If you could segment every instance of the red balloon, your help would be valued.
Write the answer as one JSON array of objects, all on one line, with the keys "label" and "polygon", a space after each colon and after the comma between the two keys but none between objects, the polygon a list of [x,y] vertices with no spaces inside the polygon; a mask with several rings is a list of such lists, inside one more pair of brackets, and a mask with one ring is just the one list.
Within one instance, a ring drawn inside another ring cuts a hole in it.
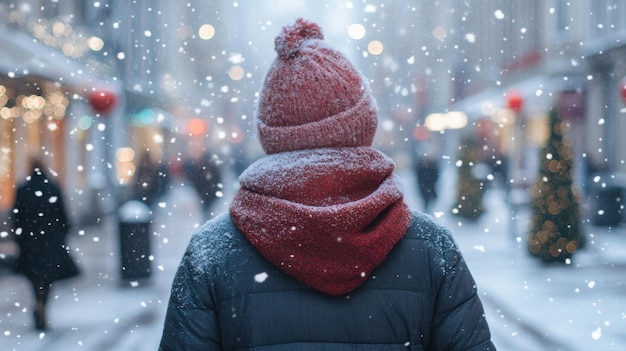
[{"label": "red balloon", "polygon": [[624,103],[626,103],[626,77],[625,77],[621,80],[620,85],[620,91],[621,97]]},{"label": "red balloon", "polygon": [[89,98],[89,102],[92,108],[98,113],[104,114],[110,112],[116,104],[116,95],[109,91],[95,91],[90,94]]},{"label": "red balloon", "polygon": [[521,111],[523,104],[523,99],[521,95],[517,92],[508,92],[507,95],[507,99],[508,107],[516,112],[517,112]]}]

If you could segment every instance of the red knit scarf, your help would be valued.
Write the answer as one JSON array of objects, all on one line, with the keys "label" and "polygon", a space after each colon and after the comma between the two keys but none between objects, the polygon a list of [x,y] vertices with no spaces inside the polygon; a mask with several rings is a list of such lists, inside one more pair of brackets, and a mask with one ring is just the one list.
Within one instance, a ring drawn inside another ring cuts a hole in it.
[{"label": "red knit scarf", "polygon": [[264,257],[291,276],[326,294],[337,295],[349,292],[363,283],[373,270],[379,265],[408,228],[411,216],[407,206],[402,200],[403,196],[397,177],[393,174],[394,164],[388,157],[369,147],[316,149],[274,154],[260,159],[248,168],[240,177],[241,188],[235,196],[230,211],[235,225]]}]

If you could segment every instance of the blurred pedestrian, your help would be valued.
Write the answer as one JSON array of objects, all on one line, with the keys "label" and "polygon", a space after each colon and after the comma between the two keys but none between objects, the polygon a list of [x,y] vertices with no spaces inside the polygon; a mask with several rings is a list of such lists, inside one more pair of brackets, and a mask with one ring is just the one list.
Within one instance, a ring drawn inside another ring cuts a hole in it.
[{"label": "blurred pedestrian", "polygon": [[377,108],[365,80],[344,56],[324,42],[321,30],[316,24],[299,19],[294,25],[286,26],[274,42],[278,55],[267,73],[260,95],[256,117],[260,141],[267,155],[254,162],[240,176],[240,189],[234,197],[228,214],[221,215],[204,224],[193,236],[174,279],[160,350],[237,350],[262,348],[268,350],[354,350],[358,349],[495,350],[474,281],[451,234],[431,217],[408,209],[391,159],[371,147],[377,124]]},{"label": "blurred pedestrian", "polygon": [[24,182],[18,186],[12,215],[14,232],[20,252],[17,264],[17,271],[25,276],[29,281],[33,290],[35,301],[33,312],[34,323],[37,330],[43,330],[47,329],[48,319],[46,313],[48,298],[53,283],[59,280],[77,276],[80,271],[71,257],[66,243],[66,239],[71,226],[66,210],[64,198],[59,185],[50,177],[44,169],[43,163],[38,159],[32,159],[31,164],[31,172]]},{"label": "blurred pedestrian", "polygon": [[440,173],[439,165],[437,159],[431,155],[424,155],[417,160],[416,173],[418,183],[418,187],[423,203],[424,212],[429,212],[432,205],[438,196],[437,189],[437,185]]},{"label": "blurred pedestrian", "polygon": [[500,183],[502,187],[507,193],[510,191],[511,183],[509,178],[508,165],[508,157],[502,153],[496,151],[491,155],[485,158],[485,162],[487,163],[490,168],[490,171],[493,175],[496,183]]},{"label": "blurred pedestrian", "polygon": [[169,176],[167,168],[165,165],[155,162],[148,152],[143,152],[140,157],[135,178],[134,195],[135,199],[142,201],[149,206],[153,206],[167,191],[169,183]]},{"label": "blurred pedestrian", "polygon": [[187,178],[189,179],[200,198],[205,218],[210,218],[210,210],[213,204],[218,197],[218,193],[221,189],[222,185],[221,174],[216,158],[207,152],[203,154],[200,158],[190,160],[185,164]]}]

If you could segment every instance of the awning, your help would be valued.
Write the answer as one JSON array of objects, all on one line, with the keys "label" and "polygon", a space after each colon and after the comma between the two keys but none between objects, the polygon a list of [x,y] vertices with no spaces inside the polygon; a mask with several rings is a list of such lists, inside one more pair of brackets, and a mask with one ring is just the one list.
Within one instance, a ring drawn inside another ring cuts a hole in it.
[{"label": "awning", "polygon": [[127,113],[136,113],[142,110],[147,108],[152,109],[169,110],[172,106],[172,102],[167,98],[157,94],[149,95],[142,93],[137,92],[133,90],[127,89],[125,92],[126,99]]},{"label": "awning", "polygon": [[461,100],[451,106],[451,110],[464,111],[470,120],[474,120],[490,115],[499,110],[506,107],[507,92],[512,91],[518,92],[524,98],[524,112],[529,116],[541,112],[547,111],[556,101],[557,93],[564,91],[584,88],[584,80],[579,77],[555,77],[544,75],[539,75],[519,82],[506,87],[496,88],[491,88]]},{"label": "awning", "polygon": [[31,36],[23,32],[10,29],[0,25],[0,74],[12,78],[21,78],[29,76],[35,76],[55,82],[71,86],[93,86],[97,83],[103,85],[101,80],[89,72],[89,69],[77,60],[67,57],[57,50],[41,43]]}]

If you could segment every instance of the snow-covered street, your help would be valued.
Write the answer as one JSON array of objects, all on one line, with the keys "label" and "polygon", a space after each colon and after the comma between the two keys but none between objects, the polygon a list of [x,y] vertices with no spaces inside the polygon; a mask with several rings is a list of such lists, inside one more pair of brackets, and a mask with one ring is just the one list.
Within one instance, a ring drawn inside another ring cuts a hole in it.
[{"label": "snow-covered street", "polygon": [[[437,217],[451,228],[476,279],[493,335],[494,342],[499,350],[623,350],[626,345],[626,228],[587,227],[590,240],[586,249],[576,254],[570,265],[545,265],[527,255],[524,240],[511,233],[510,212],[500,189],[490,189],[486,194],[487,213],[475,223],[469,223],[451,215],[445,207],[453,187],[443,185],[440,200],[434,210]],[[127,282],[121,281],[118,231],[111,219],[97,226],[84,228],[71,237],[72,250],[84,273],[79,278],[59,283],[53,288],[49,313],[52,328],[43,335],[33,331],[31,319],[31,295],[26,281],[20,276],[5,274],[0,277],[0,349],[21,351],[118,350],[157,350],[172,277],[193,230],[203,220],[195,194],[190,188],[176,186],[155,211],[152,241],[152,276],[148,281]],[[399,174],[404,182],[406,201],[414,208],[420,208],[412,174],[400,169]],[[232,191],[226,189],[224,198],[215,209],[219,212],[226,210]],[[521,233],[528,214],[521,213],[516,223]]]},{"label": "snow-covered street", "polygon": [[626,351],[626,116],[626,0],[537,1],[282,1],[61,1],[9,0],[0,4],[0,351],[158,351],[166,323],[162,349],[204,348],[245,349],[427,349],[497,349],[501,351]]},{"label": "snow-covered street", "polygon": [[75,233],[69,241],[83,271],[81,276],[73,280],[58,282],[53,288],[49,309],[50,329],[44,335],[33,331],[31,319],[31,293],[26,280],[16,275],[3,275],[0,291],[0,329],[2,333],[0,340],[0,350],[157,350],[169,294],[169,288],[176,268],[193,230],[202,220],[195,193],[190,187],[175,187],[164,202],[154,212],[154,223],[151,227],[151,247],[154,258],[151,263],[152,277],[143,281],[126,281],[121,278],[119,232],[114,221],[110,218],[100,225],[84,228]]},{"label": "snow-covered street", "polygon": [[[626,347],[626,306],[623,301],[626,294],[626,227],[609,228],[586,225],[588,240],[587,247],[574,255],[571,264],[545,264],[527,254],[527,244],[525,240],[525,229],[530,218],[530,211],[526,209],[518,210],[514,215],[505,199],[504,191],[498,188],[490,189],[485,194],[486,213],[476,222],[459,219],[450,213],[450,204],[453,199],[454,186],[444,186],[453,183],[449,174],[444,174],[440,207],[435,207],[435,215],[452,230],[477,283],[486,312],[496,347],[500,350],[549,350],[553,351],[604,350],[620,350]],[[411,174],[399,172],[405,184],[406,201],[415,208],[421,208],[415,198],[414,181]]]}]

